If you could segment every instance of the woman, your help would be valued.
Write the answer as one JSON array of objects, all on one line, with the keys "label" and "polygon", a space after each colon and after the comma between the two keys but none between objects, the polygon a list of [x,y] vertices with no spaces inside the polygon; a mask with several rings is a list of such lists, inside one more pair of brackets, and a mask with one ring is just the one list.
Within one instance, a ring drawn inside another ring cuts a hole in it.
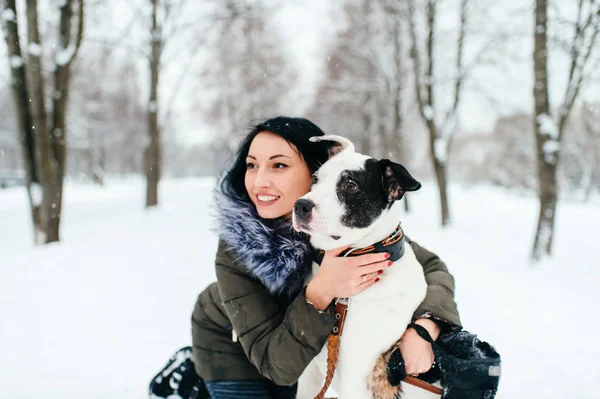
[{"label": "woman", "polygon": [[[216,200],[220,227],[220,240],[216,257],[217,281],[206,288],[199,296],[192,316],[193,360],[195,370],[205,381],[212,398],[294,398],[298,378],[311,360],[321,351],[334,324],[330,306],[335,297],[350,297],[372,286],[385,277],[384,271],[389,264],[385,254],[367,254],[352,258],[337,257],[343,248],[327,252],[318,271],[305,286],[305,280],[310,270],[312,251],[307,237],[294,231],[291,226],[291,214],[295,201],[311,189],[312,175],[328,157],[328,144],[309,142],[310,137],[324,134],[316,125],[303,118],[277,117],[256,125],[242,143],[234,163],[220,184]],[[441,331],[461,328],[453,296],[454,280],[437,256],[412,242],[416,257],[423,266],[428,284],[427,296],[415,314],[416,322],[426,328],[435,340]],[[417,374],[428,371],[435,359],[430,344],[419,337],[413,329],[407,329],[399,345],[409,374]]]}]

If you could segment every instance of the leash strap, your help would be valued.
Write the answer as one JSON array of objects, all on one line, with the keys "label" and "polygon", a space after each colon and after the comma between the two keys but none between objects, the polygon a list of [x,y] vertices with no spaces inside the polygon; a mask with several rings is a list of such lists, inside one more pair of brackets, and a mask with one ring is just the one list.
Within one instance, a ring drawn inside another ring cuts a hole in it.
[{"label": "leash strap", "polygon": [[340,340],[343,330],[348,308],[348,298],[338,298],[335,303],[335,315],[336,321],[328,340],[328,350],[327,369],[327,373],[324,385],[321,390],[314,399],[323,399],[326,392],[329,387],[334,376],[339,353]]},{"label": "leash strap", "polygon": [[413,376],[409,375],[408,374],[404,381],[406,383],[417,387],[425,390],[432,393],[436,394],[441,395],[443,391],[442,389],[438,387],[428,383]]}]

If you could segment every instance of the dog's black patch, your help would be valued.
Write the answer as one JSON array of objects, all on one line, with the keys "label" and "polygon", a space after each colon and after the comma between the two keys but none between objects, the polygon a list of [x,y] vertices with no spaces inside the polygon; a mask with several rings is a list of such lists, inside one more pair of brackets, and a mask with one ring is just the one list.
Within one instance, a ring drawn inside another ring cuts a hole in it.
[{"label": "dog's black patch", "polygon": [[413,191],[419,189],[421,185],[408,172],[405,168],[388,160],[367,159],[364,169],[344,171],[340,176],[336,185],[336,193],[345,210],[341,223],[345,226],[353,228],[365,228],[369,226],[380,216],[383,211],[391,206],[395,200],[401,199],[405,191]]}]

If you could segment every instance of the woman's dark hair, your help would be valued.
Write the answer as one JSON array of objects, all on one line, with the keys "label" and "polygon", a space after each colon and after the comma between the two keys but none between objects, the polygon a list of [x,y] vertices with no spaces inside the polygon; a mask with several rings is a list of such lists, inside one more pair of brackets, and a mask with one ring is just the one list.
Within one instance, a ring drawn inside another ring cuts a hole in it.
[{"label": "woman's dark hair", "polygon": [[330,145],[325,142],[309,142],[310,137],[324,135],[323,131],[309,120],[302,118],[278,116],[255,125],[242,142],[238,150],[232,167],[227,171],[220,184],[221,193],[233,199],[240,199],[245,201],[249,199],[244,182],[246,170],[246,160],[252,141],[260,132],[268,131],[280,136],[289,143],[294,145],[312,174],[329,158],[328,151]]}]

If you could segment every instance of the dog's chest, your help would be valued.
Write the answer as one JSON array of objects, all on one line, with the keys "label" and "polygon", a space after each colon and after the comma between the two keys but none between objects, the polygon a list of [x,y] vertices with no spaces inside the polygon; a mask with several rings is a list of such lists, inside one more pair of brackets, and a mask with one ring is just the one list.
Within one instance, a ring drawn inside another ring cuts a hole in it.
[{"label": "dog's chest", "polygon": [[[341,340],[336,375],[331,387],[344,398],[370,398],[366,381],[378,357],[389,349],[403,334],[415,311],[425,297],[427,288],[422,266],[418,262],[410,245],[406,244],[404,256],[385,270],[379,282],[360,293],[351,297]],[[326,344],[315,360],[321,370],[325,374],[328,353]],[[318,265],[313,263],[313,276],[318,270]]]}]

